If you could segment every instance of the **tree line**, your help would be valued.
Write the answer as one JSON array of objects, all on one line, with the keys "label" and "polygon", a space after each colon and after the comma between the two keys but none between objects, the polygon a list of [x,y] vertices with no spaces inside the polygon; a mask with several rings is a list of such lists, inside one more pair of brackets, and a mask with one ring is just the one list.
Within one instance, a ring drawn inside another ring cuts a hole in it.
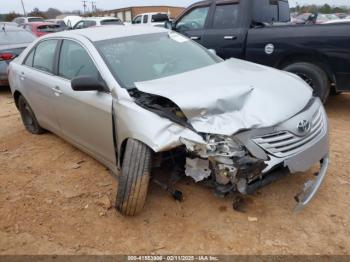
[{"label": "tree line", "polygon": [[291,12],[304,13],[321,13],[325,14],[342,13],[350,13],[350,8],[348,7],[337,7],[331,6],[328,4],[324,4],[323,6],[313,5],[306,5],[302,6],[298,5],[296,7],[292,8],[291,7]]}]

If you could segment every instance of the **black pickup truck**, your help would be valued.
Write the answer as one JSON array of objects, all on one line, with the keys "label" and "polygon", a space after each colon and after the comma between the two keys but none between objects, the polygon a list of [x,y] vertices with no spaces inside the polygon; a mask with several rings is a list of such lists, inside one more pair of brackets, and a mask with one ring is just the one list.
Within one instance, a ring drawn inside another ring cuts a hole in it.
[{"label": "black pickup truck", "polygon": [[225,59],[234,57],[285,70],[297,74],[307,82],[314,90],[316,94],[325,102],[331,91],[338,93],[345,91],[350,91],[350,23],[317,25],[290,25],[290,12],[288,0],[210,0],[196,3],[187,8],[175,21],[166,23],[166,27],[170,28],[187,36],[209,49],[214,49],[219,56]]}]

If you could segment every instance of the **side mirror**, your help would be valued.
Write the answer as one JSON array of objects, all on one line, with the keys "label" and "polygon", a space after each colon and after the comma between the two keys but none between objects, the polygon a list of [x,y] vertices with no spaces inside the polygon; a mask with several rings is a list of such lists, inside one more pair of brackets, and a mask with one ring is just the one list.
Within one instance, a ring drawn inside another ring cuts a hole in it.
[{"label": "side mirror", "polygon": [[215,49],[208,49],[208,51],[212,54],[216,56],[217,54]]},{"label": "side mirror", "polygon": [[168,29],[173,30],[174,26],[174,23],[171,21],[166,21],[164,25],[164,27]]},{"label": "side mirror", "polygon": [[87,76],[80,76],[71,80],[71,86],[74,91],[94,91],[109,92],[109,90],[105,83],[102,81],[96,78]]}]

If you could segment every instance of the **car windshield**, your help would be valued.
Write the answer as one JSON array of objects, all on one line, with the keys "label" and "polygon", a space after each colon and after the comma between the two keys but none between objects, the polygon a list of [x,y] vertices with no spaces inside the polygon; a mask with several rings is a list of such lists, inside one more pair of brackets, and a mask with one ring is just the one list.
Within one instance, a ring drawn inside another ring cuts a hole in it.
[{"label": "car windshield", "polygon": [[30,43],[34,41],[35,40],[35,36],[31,33],[24,30],[6,31],[1,30],[0,33],[0,44],[4,45],[5,44],[13,44]]},{"label": "car windshield", "polygon": [[94,43],[114,76],[120,83],[124,87],[128,89],[135,87],[135,83],[145,81],[157,79],[209,66],[222,61],[222,60],[194,42],[176,33],[159,33],[113,39],[96,42]]}]

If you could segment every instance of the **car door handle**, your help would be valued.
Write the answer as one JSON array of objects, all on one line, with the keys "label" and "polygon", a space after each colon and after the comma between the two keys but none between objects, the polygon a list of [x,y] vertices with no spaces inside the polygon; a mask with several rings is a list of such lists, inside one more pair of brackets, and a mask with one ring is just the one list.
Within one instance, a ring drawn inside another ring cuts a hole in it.
[{"label": "car door handle", "polygon": [[234,40],[238,38],[236,36],[228,35],[223,37],[225,38],[223,39],[228,40]]},{"label": "car door handle", "polygon": [[198,36],[191,36],[190,39],[193,40],[200,40],[200,37]]},{"label": "car door handle", "polygon": [[57,86],[55,87],[53,87],[52,90],[57,94],[62,94],[62,93],[61,89]]}]

